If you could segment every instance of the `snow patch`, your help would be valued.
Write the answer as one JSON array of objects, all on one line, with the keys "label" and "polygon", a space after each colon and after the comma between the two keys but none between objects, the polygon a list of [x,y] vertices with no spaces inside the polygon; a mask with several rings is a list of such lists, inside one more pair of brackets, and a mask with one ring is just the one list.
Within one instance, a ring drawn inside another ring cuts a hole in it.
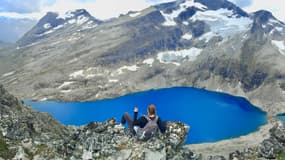
[{"label": "snow patch", "polygon": [[189,22],[185,21],[182,22],[182,23],[187,26],[188,24],[189,26]]},{"label": "snow patch", "polygon": [[54,32],[56,30],[50,30],[45,32],[41,34],[38,35],[41,36],[46,35]]},{"label": "snow patch", "polygon": [[238,17],[234,14],[232,10],[224,9],[220,9],[218,10],[208,10],[203,12],[199,11],[194,15],[190,18],[190,20],[195,21],[203,21],[209,25],[212,33],[209,33],[213,36],[215,35],[219,35],[225,38],[226,38],[233,35],[234,33],[238,33],[249,30],[251,26],[253,21],[250,18],[246,17]]},{"label": "snow patch", "polygon": [[46,35],[52,33],[57,30],[64,27],[64,25],[59,25],[41,34],[38,35],[41,36]]},{"label": "snow patch", "polygon": [[76,41],[80,39],[80,37],[72,36],[67,40],[70,41]]},{"label": "snow patch", "polygon": [[270,18],[268,21],[268,24],[274,26],[277,24],[280,24],[280,22],[274,19]]},{"label": "snow patch", "polygon": [[67,22],[70,24],[75,24],[76,22],[76,20],[74,19],[72,19]]},{"label": "snow patch", "polygon": [[275,27],[276,30],[280,32],[282,32],[284,28],[280,27]]},{"label": "snow patch", "polygon": [[175,17],[172,17],[172,15],[164,14],[162,11],[161,13],[165,20],[165,22],[161,25],[166,26],[175,26],[176,24],[176,22],[174,20]]},{"label": "snow patch", "polygon": [[109,82],[116,83],[120,80],[117,79],[109,79]]},{"label": "snow patch", "polygon": [[183,35],[182,38],[188,40],[192,39],[192,34],[188,33],[187,33]]},{"label": "snow patch", "polygon": [[77,71],[73,73],[72,72],[69,76],[73,78],[82,77],[84,76],[83,71],[84,70],[81,70]]},{"label": "snow patch", "polygon": [[210,32],[208,32],[204,34],[200,37],[199,36],[199,40],[201,40],[205,39],[205,41],[206,43],[210,41],[209,40],[216,36],[220,36],[216,33]]},{"label": "snow patch", "polygon": [[47,23],[42,26],[46,29],[48,29],[52,27],[50,23]]},{"label": "snow patch", "polygon": [[185,60],[190,61],[195,61],[198,55],[199,57],[200,53],[201,55],[202,49],[194,48],[193,46],[193,48],[181,50],[175,51],[169,51],[161,52],[157,54],[157,59],[162,63],[176,63],[177,66],[177,62],[181,62]]},{"label": "snow patch", "polygon": [[62,90],[59,92],[64,93],[69,93],[73,90]]},{"label": "snow patch", "polygon": [[244,34],[242,38],[242,40],[244,40],[248,38],[248,34]]},{"label": "snow patch", "polygon": [[285,56],[285,51],[284,53],[285,49],[284,41],[280,41],[272,40],[272,44],[276,46],[279,50],[280,53]]},{"label": "snow patch", "polygon": [[163,12],[159,12],[164,16],[165,20],[166,21],[162,24],[165,26],[175,26],[176,24],[175,20],[174,19],[178,17],[180,13],[181,13],[187,10],[187,8],[191,7],[195,7],[201,10],[203,10],[207,9],[207,7],[200,3],[196,2],[193,0],[186,0],[185,2],[180,4],[179,7],[180,8],[171,12],[173,13],[167,14]]},{"label": "snow patch", "polygon": [[123,70],[136,71],[138,71],[136,70],[140,68],[139,67],[135,65],[131,65],[133,66],[125,66],[121,67],[118,69],[117,70],[118,74],[122,74],[123,72]]},{"label": "snow patch", "polygon": [[266,25],[262,24],[262,28],[265,29],[266,27]]},{"label": "snow patch", "polygon": [[152,66],[152,65],[154,61],[154,59],[152,58],[148,58],[150,59],[147,59],[142,62],[144,64],[148,64],[146,65]]},{"label": "snow patch", "polygon": [[40,101],[46,101],[48,99],[46,97],[39,100]]},{"label": "snow patch", "polygon": [[73,84],[75,82],[68,81],[70,82],[64,82],[63,84],[58,87],[60,89],[66,86]]},{"label": "snow patch", "polygon": [[2,77],[5,77],[13,75],[15,72],[16,71],[11,71],[13,72],[9,72],[2,75]]},{"label": "snow patch", "polygon": [[65,19],[74,17],[74,14],[72,12],[74,11],[71,10],[69,11],[68,11],[65,13],[63,13],[59,12],[57,18],[58,19]]},{"label": "snow patch", "polygon": [[92,78],[96,76],[96,74],[87,74],[86,77],[87,79]]},{"label": "snow patch", "polygon": [[141,12],[135,12],[137,13],[133,13],[129,14],[130,17],[134,17],[133,18],[138,16],[141,15]]}]

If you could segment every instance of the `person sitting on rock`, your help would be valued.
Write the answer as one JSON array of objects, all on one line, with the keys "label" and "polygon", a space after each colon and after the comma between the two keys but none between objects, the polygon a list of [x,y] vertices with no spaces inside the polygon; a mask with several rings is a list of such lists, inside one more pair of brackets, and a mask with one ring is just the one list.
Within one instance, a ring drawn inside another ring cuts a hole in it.
[{"label": "person sitting on rock", "polygon": [[117,128],[123,128],[125,123],[129,124],[128,125],[128,127],[132,135],[136,135],[139,139],[143,140],[147,140],[154,136],[154,135],[158,129],[163,133],[166,131],[166,123],[161,120],[156,114],[156,110],[155,105],[151,104],[152,105],[149,105],[147,110],[148,114],[146,115],[141,116],[138,120],[137,117],[138,113],[138,109],[136,106],[134,109],[134,118],[132,118],[128,112],[124,113],[122,117],[121,122],[119,125],[116,125]]}]

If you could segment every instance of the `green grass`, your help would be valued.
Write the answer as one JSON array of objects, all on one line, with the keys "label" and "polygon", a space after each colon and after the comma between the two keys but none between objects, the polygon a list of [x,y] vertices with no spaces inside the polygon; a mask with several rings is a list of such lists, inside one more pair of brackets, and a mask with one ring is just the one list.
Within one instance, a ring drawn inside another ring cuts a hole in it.
[{"label": "green grass", "polygon": [[280,153],[279,153],[277,157],[278,160],[285,160],[285,152],[284,151]]},{"label": "green grass", "polygon": [[8,146],[4,140],[5,139],[2,139],[1,135],[0,137],[0,157],[6,159],[12,159],[14,156],[14,154],[10,151]]}]

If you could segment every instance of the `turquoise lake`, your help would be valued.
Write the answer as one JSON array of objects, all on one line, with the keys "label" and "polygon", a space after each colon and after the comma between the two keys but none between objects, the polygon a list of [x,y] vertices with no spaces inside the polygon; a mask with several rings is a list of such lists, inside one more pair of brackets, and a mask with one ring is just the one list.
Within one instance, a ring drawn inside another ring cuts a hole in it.
[{"label": "turquoise lake", "polygon": [[285,114],[281,114],[277,116],[283,123],[285,126]]},{"label": "turquoise lake", "polygon": [[207,142],[212,142],[241,136],[257,130],[262,125],[266,124],[266,113],[258,109],[245,99],[240,97],[237,97],[226,94],[188,87],[175,87],[166,89],[152,90],[131,94],[112,99],[88,102],[58,102],[52,101],[34,102],[26,100],[25,104],[29,105],[36,110],[42,112],[48,112],[61,122],[67,125],[81,125],[86,124],[92,121],[104,121],[113,117],[116,117],[119,122],[121,118],[121,115],[125,112],[130,112],[132,116],[133,109],[136,105],[139,109],[139,116],[146,114],[147,106],[150,104],[155,104],[157,109],[157,113],[162,120],[169,121],[180,121],[186,123],[190,126],[190,131],[188,135],[186,143],[189,144],[193,144]]}]

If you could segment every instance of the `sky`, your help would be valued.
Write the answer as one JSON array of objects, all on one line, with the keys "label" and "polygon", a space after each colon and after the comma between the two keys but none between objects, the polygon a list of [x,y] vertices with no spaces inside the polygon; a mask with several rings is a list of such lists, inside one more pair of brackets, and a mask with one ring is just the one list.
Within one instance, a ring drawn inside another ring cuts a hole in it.
[{"label": "sky", "polygon": [[[95,17],[99,19],[103,20],[119,16],[120,14],[124,14],[130,11],[136,11],[141,10],[155,4],[172,1],[174,0],[0,0],[0,16],[4,17],[17,18],[22,18],[39,19],[45,15],[49,11],[53,11],[58,12],[62,14],[67,11],[77,9],[84,8]],[[253,12],[262,9],[268,10],[273,13],[273,15],[285,23],[285,9],[284,0],[230,0],[248,12]]]}]

